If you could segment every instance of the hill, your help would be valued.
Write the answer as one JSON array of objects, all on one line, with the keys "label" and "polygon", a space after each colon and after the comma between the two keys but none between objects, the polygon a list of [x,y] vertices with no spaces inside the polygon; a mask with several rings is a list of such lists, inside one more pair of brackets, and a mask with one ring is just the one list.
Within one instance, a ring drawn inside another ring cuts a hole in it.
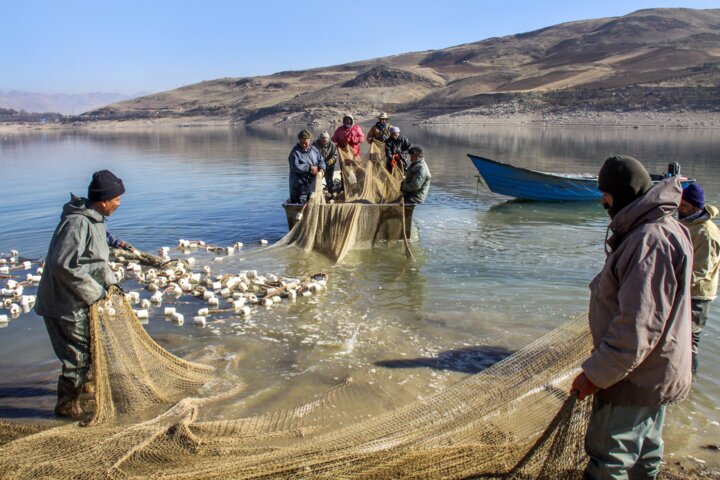
[{"label": "hill", "polygon": [[587,20],[565,23],[530,32],[495,38],[433,51],[417,52],[303,71],[288,71],[266,76],[217,79],[120,102],[81,115],[80,120],[110,119],[114,120],[199,117],[268,124],[309,124],[339,119],[343,112],[349,111],[361,118],[370,117],[379,110],[416,114],[427,118],[467,111],[482,115],[492,114],[495,108],[506,111],[509,105],[521,111],[670,111],[720,111],[720,9],[698,10],[677,8],[641,10],[622,17]]},{"label": "hill", "polygon": [[131,96],[114,93],[97,92],[84,94],[47,94],[12,90],[7,92],[0,91],[0,108],[11,109],[28,112],[55,112],[65,115],[78,115],[94,109],[130,98]]}]

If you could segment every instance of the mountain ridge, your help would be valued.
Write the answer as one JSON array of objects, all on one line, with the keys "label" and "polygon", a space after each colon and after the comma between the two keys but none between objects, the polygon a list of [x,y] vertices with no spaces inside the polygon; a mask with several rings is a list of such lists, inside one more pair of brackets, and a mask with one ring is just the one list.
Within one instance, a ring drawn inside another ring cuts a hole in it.
[{"label": "mountain ridge", "polygon": [[[709,94],[720,86],[720,9],[699,10],[677,8],[640,10],[624,16],[573,21],[518,34],[491,38],[437,50],[428,50],[305,70],[280,72],[264,76],[216,79],[119,102],[84,114],[78,118],[84,121],[199,117],[260,124],[309,124],[339,120],[343,112],[352,112],[360,118],[370,118],[378,111],[427,115],[441,115],[506,101],[508,96],[519,102],[533,98],[537,109],[555,107],[552,92],[564,92],[561,96],[571,110],[600,108],[609,111],[626,108],[643,109],[642,97],[649,92],[667,103],[660,105],[654,102],[647,108],[720,110],[720,100]],[[683,102],[677,95],[692,90],[702,102]],[[618,97],[616,101],[588,102],[602,97]]]}]

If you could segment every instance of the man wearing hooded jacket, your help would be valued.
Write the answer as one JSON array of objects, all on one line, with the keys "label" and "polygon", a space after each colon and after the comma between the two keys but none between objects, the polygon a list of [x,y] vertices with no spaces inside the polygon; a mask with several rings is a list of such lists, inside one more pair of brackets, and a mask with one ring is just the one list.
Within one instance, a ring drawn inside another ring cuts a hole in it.
[{"label": "man wearing hooded jacket", "polygon": [[72,195],[69,203],[65,204],[60,222],[53,235],[45,261],[45,266],[39,286],[35,309],[44,319],[54,351],[62,363],[62,371],[58,381],[58,399],[55,411],[56,415],[80,420],[85,413],[80,405],[79,398],[88,377],[90,365],[89,306],[104,297],[108,287],[117,282],[108,264],[109,250],[106,234],[105,217],[110,216],[120,206],[120,197],[125,191],[122,180],[106,169],[94,173],[89,187],[87,199]]},{"label": "man wearing hooded jacket", "polygon": [[353,116],[347,113],[343,118],[343,125],[342,125],[336,129],[331,140],[340,148],[344,148],[349,145],[354,152],[356,156],[360,156],[360,145],[365,139],[364,133],[359,125],[355,124]]},{"label": "man wearing hooded jacket", "polygon": [[645,168],[633,157],[615,156],[607,159],[599,172],[598,186],[602,194],[602,204],[612,219],[608,229],[613,233],[607,240],[605,266],[590,284],[589,323],[594,345],[593,353],[582,365],[582,371],[575,379],[571,388],[581,399],[594,394],[592,413],[586,436],[585,447],[590,459],[585,474],[585,479],[627,479],[630,470],[640,478],[654,479],[658,473],[663,451],[662,431],[666,405],[687,398],[691,383],[690,283],[692,272],[692,246],[688,232],[672,215],[680,204],[682,189],[678,178],[669,178],[654,186]]},{"label": "man wearing hooded jacket", "polygon": [[683,190],[682,200],[678,209],[679,220],[687,227],[690,232],[693,244],[694,254],[691,293],[692,333],[692,372],[694,376],[698,367],[698,360],[699,342],[708,317],[710,303],[717,297],[718,277],[720,273],[720,230],[712,220],[718,217],[719,209],[713,206],[705,204],[704,190],[698,183],[692,183]]}]

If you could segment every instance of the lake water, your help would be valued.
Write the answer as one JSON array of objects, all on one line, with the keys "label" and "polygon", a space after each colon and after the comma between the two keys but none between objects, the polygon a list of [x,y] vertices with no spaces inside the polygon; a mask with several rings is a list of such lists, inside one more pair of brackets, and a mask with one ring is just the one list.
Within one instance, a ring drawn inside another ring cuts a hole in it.
[{"label": "lake water", "polygon": [[[423,146],[433,178],[428,202],[415,210],[420,241],[413,246],[417,262],[409,262],[398,247],[353,252],[337,267],[318,255],[284,251],[272,256],[255,254],[258,239],[279,240],[288,230],[281,204],[287,197],[287,158],[296,130],[208,129],[194,128],[124,132],[41,133],[0,137],[1,186],[0,197],[0,251],[18,250],[27,258],[43,257],[69,192],[85,194],[92,171],[108,167],[124,180],[127,190],[120,208],[109,221],[111,232],[151,253],[163,246],[176,246],[178,238],[197,239],[225,246],[240,240],[248,245],[237,255],[216,263],[211,255],[198,251],[192,255],[218,273],[254,269],[292,276],[322,271],[330,274],[329,291],[307,301],[256,312],[247,322],[227,315],[205,329],[166,322],[158,309],[152,311],[147,329],[159,342],[180,355],[212,351],[236,354],[235,372],[247,386],[245,395],[221,413],[227,418],[299,403],[331,388],[355,372],[372,372],[378,383],[395,392],[385,409],[427,395],[499,360],[571,318],[587,311],[588,284],[604,262],[603,242],[609,217],[598,204],[512,203],[476,184],[476,172],[465,154],[473,153],[543,171],[595,173],[610,154],[630,154],[643,161],[652,173],[664,171],[668,162],[679,162],[685,175],[700,179],[710,204],[720,204],[719,130],[484,127],[413,127],[400,124],[412,143]],[[51,418],[58,365],[41,319],[32,313],[21,315],[0,331],[0,418]],[[720,358],[720,306],[714,304],[701,346],[701,366],[690,400],[671,409],[666,429],[668,460],[691,456],[720,466],[719,454],[700,447],[720,439],[720,382],[716,373]],[[202,302],[183,300],[177,308],[190,317]]]}]

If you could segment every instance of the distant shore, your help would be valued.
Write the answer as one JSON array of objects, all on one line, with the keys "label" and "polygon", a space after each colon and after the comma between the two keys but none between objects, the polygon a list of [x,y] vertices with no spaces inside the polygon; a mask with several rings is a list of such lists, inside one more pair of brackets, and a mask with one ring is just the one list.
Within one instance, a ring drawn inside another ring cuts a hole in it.
[{"label": "distant shore", "polygon": [[473,109],[438,116],[419,122],[422,125],[517,125],[558,127],[577,126],[634,128],[647,127],[701,129],[715,129],[720,128],[720,112],[617,112],[577,111],[561,113],[513,113],[507,114],[499,113],[487,114],[480,110]]},{"label": "distant shore", "polygon": [[[707,129],[720,129],[720,112],[616,112],[578,111],[559,113],[511,113],[487,112],[482,109],[472,109],[435,116],[424,120],[416,113],[395,114],[395,118],[423,126],[459,126],[508,125],[542,127],[597,127]],[[163,128],[182,128],[223,127],[245,125],[244,122],[222,117],[184,117],[178,118],[140,119],[134,120],[108,120],[66,123],[0,123],[0,135],[26,134],[35,132],[70,131],[132,131]],[[300,127],[313,126],[306,123],[296,123],[285,121],[262,122],[261,127]],[[336,118],[327,118],[328,125]],[[360,121],[370,121],[371,119],[360,119]]]}]

